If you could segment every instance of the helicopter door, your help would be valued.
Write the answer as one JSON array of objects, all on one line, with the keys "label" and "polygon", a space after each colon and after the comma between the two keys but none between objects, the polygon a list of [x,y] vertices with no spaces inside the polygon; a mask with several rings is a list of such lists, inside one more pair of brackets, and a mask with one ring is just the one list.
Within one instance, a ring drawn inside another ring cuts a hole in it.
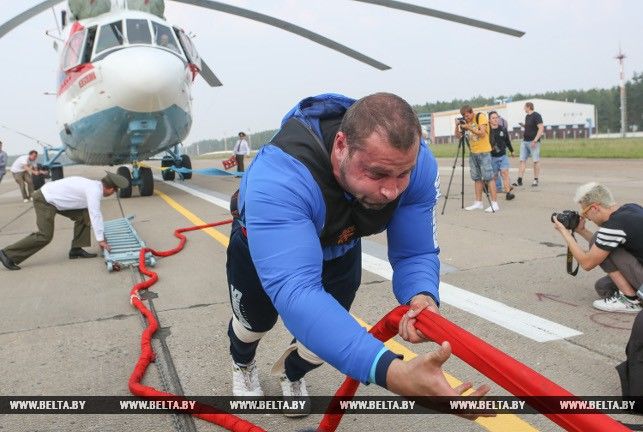
[{"label": "helicopter door", "polygon": [[174,29],[189,63],[195,65],[200,72],[202,70],[202,66],[200,57],[190,38],[186,35],[184,31],[180,29],[175,27]]},{"label": "helicopter door", "polygon": [[84,31],[79,31],[71,35],[66,44],[61,57],[61,70],[66,72],[80,65],[82,58],[82,54],[86,32]]}]

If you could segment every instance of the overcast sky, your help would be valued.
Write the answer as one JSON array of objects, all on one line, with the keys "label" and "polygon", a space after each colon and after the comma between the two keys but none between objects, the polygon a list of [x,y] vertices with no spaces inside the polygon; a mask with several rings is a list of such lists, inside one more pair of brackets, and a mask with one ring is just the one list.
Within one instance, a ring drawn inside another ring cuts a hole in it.
[{"label": "overcast sky", "polygon": [[[413,3],[526,31],[525,37],[516,38],[427,17],[348,0],[245,0],[228,3],[287,20],[335,40],[391,66],[392,70],[382,72],[307,40],[275,28],[230,15],[166,1],[166,17],[169,22],[195,34],[194,41],[201,55],[224,83],[224,87],[212,89],[199,79],[193,87],[193,128],[185,144],[203,139],[276,128],[283,114],[303,97],[324,92],[337,92],[357,97],[380,91],[397,93],[413,104],[483,95],[488,96],[556,90],[614,86],[618,84],[618,69],[614,57],[620,45],[626,54],[626,77],[643,70],[643,2],[636,0],[601,0],[482,1],[417,0]],[[8,154],[24,153],[38,144],[1,126],[7,126],[51,144],[59,144],[55,115],[55,97],[43,94],[55,91],[58,56],[44,30],[57,27],[49,9],[0,39],[0,137]],[[0,23],[38,3],[34,0],[2,0]]]}]

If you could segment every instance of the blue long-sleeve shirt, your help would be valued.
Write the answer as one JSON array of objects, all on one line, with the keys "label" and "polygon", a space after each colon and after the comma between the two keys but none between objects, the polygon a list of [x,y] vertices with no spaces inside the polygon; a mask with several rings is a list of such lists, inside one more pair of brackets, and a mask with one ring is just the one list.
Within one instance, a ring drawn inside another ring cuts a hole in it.
[{"label": "blue long-sleeve shirt", "polygon": [[[325,222],[326,209],[322,193],[309,170],[299,161],[275,146],[266,144],[258,153],[243,179],[240,189],[239,204],[247,231],[250,252],[258,274],[264,288],[287,327],[302,344],[342,372],[363,382],[367,381],[374,361],[384,345],[365,331],[335,299],[322,288],[322,262],[342,255],[356,244],[322,247],[319,238]],[[398,301],[405,305],[416,293],[427,292],[439,302],[439,250],[436,239],[435,208],[439,193],[439,179],[436,160],[422,141],[419,152],[417,163],[411,174],[409,186],[402,194],[399,204],[387,228],[389,259],[394,270],[393,290]]]}]

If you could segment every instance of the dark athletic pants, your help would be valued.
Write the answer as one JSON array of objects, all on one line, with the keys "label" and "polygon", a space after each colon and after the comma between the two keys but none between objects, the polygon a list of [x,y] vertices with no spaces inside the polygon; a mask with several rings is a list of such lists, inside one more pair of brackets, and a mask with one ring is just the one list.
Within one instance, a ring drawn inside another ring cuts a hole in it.
[{"label": "dark athletic pants", "polygon": [[245,155],[241,154],[235,154],[235,158],[237,163],[237,171],[240,172],[244,172],[245,168],[244,167],[244,161]]},{"label": "dark athletic pants", "polygon": [[643,396],[643,312],[639,312],[633,324],[631,335],[626,348],[626,361],[618,365],[616,368],[621,380],[622,391],[623,397],[634,396]]},{"label": "dark athletic pants", "polygon": [[[643,285],[643,265],[630,253],[620,246],[612,251],[604,261],[600,265],[601,269],[607,273],[610,273],[618,270],[636,291],[639,286]],[[595,284],[595,289],[601,298],[607,298],[612,296],[618,289],[609,276],[609,274],[598,279]],[[594,244],[597,234],[595,233],[589,246]]]},{"label": "dark athletic pants", "polygon": [[60,214],[74,221],[74,235],[71,248],[91,246],[91,224],[88,209],[83,209],[59,211],[56,207],[46,201],[41,191],[39,190],[33,193],[33,203],[38,231],[32,233],[21,240],[3,249],[5,253],[14,263],[19,264],[43,248],[52,241],[54,230],[54,221],[56,214]]},{"label": "dark athletic pants", "polygon": [[[259,333],[269,331],[276,323],[278,314],[271,301],[263,289],[250,256],[247,239],[236,219],[233,223],[230,241],[227,251],[227,262],[226,266],[231,303],[234,315],[248,330]],[[324,289],[336,299],[345,309],[349,310],[361,281],[361,241],[342,257],[323,262],[322,281]],[[234,361],[239,364],[247,364],[254,358],[258,343],[243,343],[234,333],[230,324],[228,332],[231,344],[230,349]],[[295,349],[285,360],[286,374],[291,381],[296,381],[319,365],[311,363],[301,358]]]}]

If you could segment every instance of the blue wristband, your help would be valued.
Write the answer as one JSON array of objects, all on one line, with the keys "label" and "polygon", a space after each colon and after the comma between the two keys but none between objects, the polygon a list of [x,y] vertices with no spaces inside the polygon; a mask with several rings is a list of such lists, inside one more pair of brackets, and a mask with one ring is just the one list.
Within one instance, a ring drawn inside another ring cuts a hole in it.
[{"label": "blue wristband", "polygon": [[383,354],[389,350],[385,347],[382,347],[374,359],[371,366],[369,374],[369,383],[375,383],[376,381],[376,371],[378,363]]},{"label": "blue wristband", "polygon": [[376,356],[373,362],[370,370],[369,379],[369,383],[375,383],[383,388],[387,388],[386,383],[386,377],[389,366],[396,359],[403,359],[403,355],[398,355],[390,351],[384,346]]}]

